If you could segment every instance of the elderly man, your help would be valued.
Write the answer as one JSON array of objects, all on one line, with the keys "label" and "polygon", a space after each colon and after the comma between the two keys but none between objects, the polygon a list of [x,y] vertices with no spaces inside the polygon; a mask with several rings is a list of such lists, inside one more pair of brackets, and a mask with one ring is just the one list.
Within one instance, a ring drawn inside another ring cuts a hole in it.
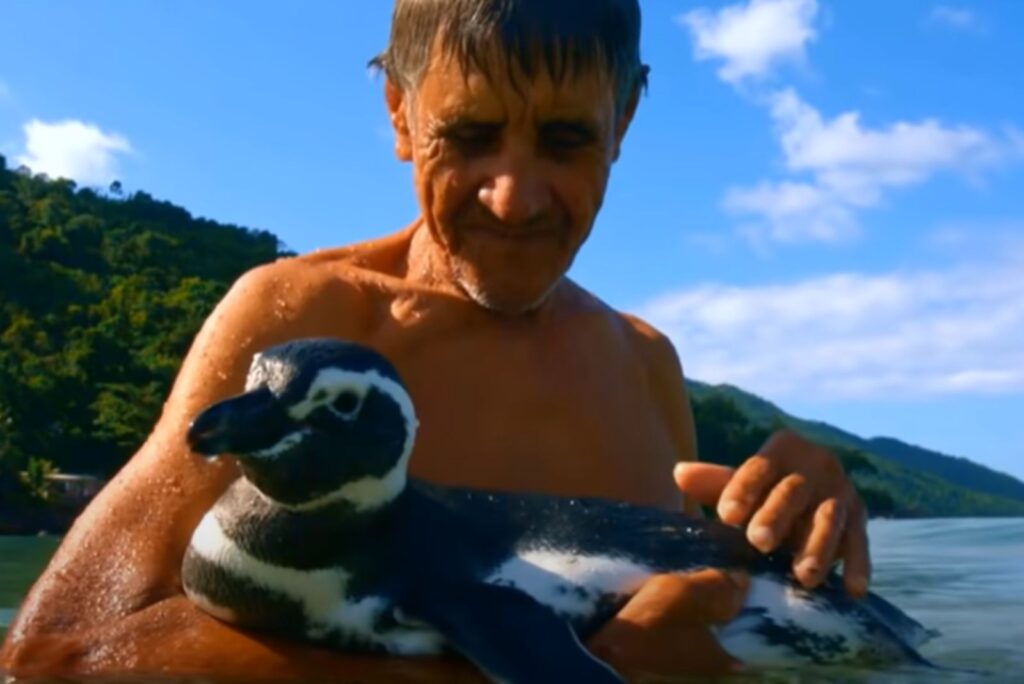
[{"label": "elderly man", "polygon": [[[190,420],[203,406],[241,390],[251,354],[264,347],[299,336],[334,336],[361,341],[387,354],[405,378],[420,412],[421,430],[410,468],[415,476],[453,485],[616,498],[666,508],[716,503],[723,520],[747,526],[751,542],[766,551],[788,540],[797,547],[795,573],[806,585],[818,584],[835,559],[843,558],[848,589],[864,593],[869,570],[862,505],[834,457],[788,433],[776,435],[737,472],[695,464],[694,433],[681,369],[670,342],[644,322],[612,309],[564,275],[590,231],[645,82],[646,68],[639,60],[639,8],[634,0],[397,0],[389,47],[376,61],[386,74],[384,88],[399,160],[412,162],[420,215],[409,227],[379,240],[279,261],[245,274],[221,302],[195,339],[157,426],[140,451],[80,518],[26,601],[5,645],[0,666],[15,674],[166,672],[264,678],[313,676],[375,681],[476,678],[460,663],[347,656],[236,631],[197,611],[182,595],[178,574],[187,540],[202,515],[238,473],[229,461],[208,463],[190,453],[183,438]],[[709,625],[730,619],[743,599],[744,578],[707,572],[652,579],[588,645],[623,672],[718,672],[735,665],[714,641]]]}]

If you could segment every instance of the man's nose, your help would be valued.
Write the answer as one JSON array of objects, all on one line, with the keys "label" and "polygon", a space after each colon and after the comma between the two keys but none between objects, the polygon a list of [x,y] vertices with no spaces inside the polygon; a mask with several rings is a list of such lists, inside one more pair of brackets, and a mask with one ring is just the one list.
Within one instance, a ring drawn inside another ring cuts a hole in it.
[{"label": "man's nose", "polygon": [[552,201],[552,194],[548,183],[537,165],[528,160],[510,155],[506,158],[495,160],[494,166],[478,190],[479,201],[498,219],[505,224],[514,225],[525,224],[546,212]]}]

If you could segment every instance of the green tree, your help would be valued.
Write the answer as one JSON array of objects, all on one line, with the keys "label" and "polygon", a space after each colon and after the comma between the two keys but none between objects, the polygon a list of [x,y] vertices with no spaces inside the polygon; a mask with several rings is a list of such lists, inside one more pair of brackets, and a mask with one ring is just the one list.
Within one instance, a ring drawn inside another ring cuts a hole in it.
[{"label": "green tree", "polygon": [[287,253],[273,234],[194,218],[185,210],[139,191],[124,199],[118,183],[109,188],[116,200],[65,180],[51,180],[22,169],[11,171],[0,157],[0,493],[9,501],[15,490],[39,492],[38,482],[48,464],[61,469],[107,476],[119,468],[150,431],[179,364],[201,322],[233,280],[246,270]]}]

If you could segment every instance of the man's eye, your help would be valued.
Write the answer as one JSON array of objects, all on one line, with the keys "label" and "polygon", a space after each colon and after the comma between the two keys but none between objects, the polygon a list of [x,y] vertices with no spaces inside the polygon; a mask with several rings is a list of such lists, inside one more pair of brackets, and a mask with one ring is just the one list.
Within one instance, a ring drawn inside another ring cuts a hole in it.
[{"label": "man's eye", "polygon": [[443,131],[443,138],[463,151],[478,152],[492,148],[498,144],[500,135],[500,126],[487,124],[473,124],[456,126]]},{"label": "man's eye", "polygon": [[578,124],[560,123],[553,123],[542,126],[539,132],[540,144],[544,149],[562,153],[575,150],[586,146],[592,143],[596,137],[587,127]]}]

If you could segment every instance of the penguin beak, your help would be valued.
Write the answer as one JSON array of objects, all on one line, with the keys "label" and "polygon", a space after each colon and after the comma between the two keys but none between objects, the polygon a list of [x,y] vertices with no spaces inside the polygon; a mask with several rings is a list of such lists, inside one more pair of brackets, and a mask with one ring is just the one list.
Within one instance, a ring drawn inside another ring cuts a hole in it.
[{"label": "penguin beak", "polygon": [[194,452],[211,457],[227,452],[242,455],[272,446],[295,429],[295,425],[269,389],[263,387],[257,390],[238,395],[212,405],[201,412],[192,422],[187,433],[187,443]]}]

